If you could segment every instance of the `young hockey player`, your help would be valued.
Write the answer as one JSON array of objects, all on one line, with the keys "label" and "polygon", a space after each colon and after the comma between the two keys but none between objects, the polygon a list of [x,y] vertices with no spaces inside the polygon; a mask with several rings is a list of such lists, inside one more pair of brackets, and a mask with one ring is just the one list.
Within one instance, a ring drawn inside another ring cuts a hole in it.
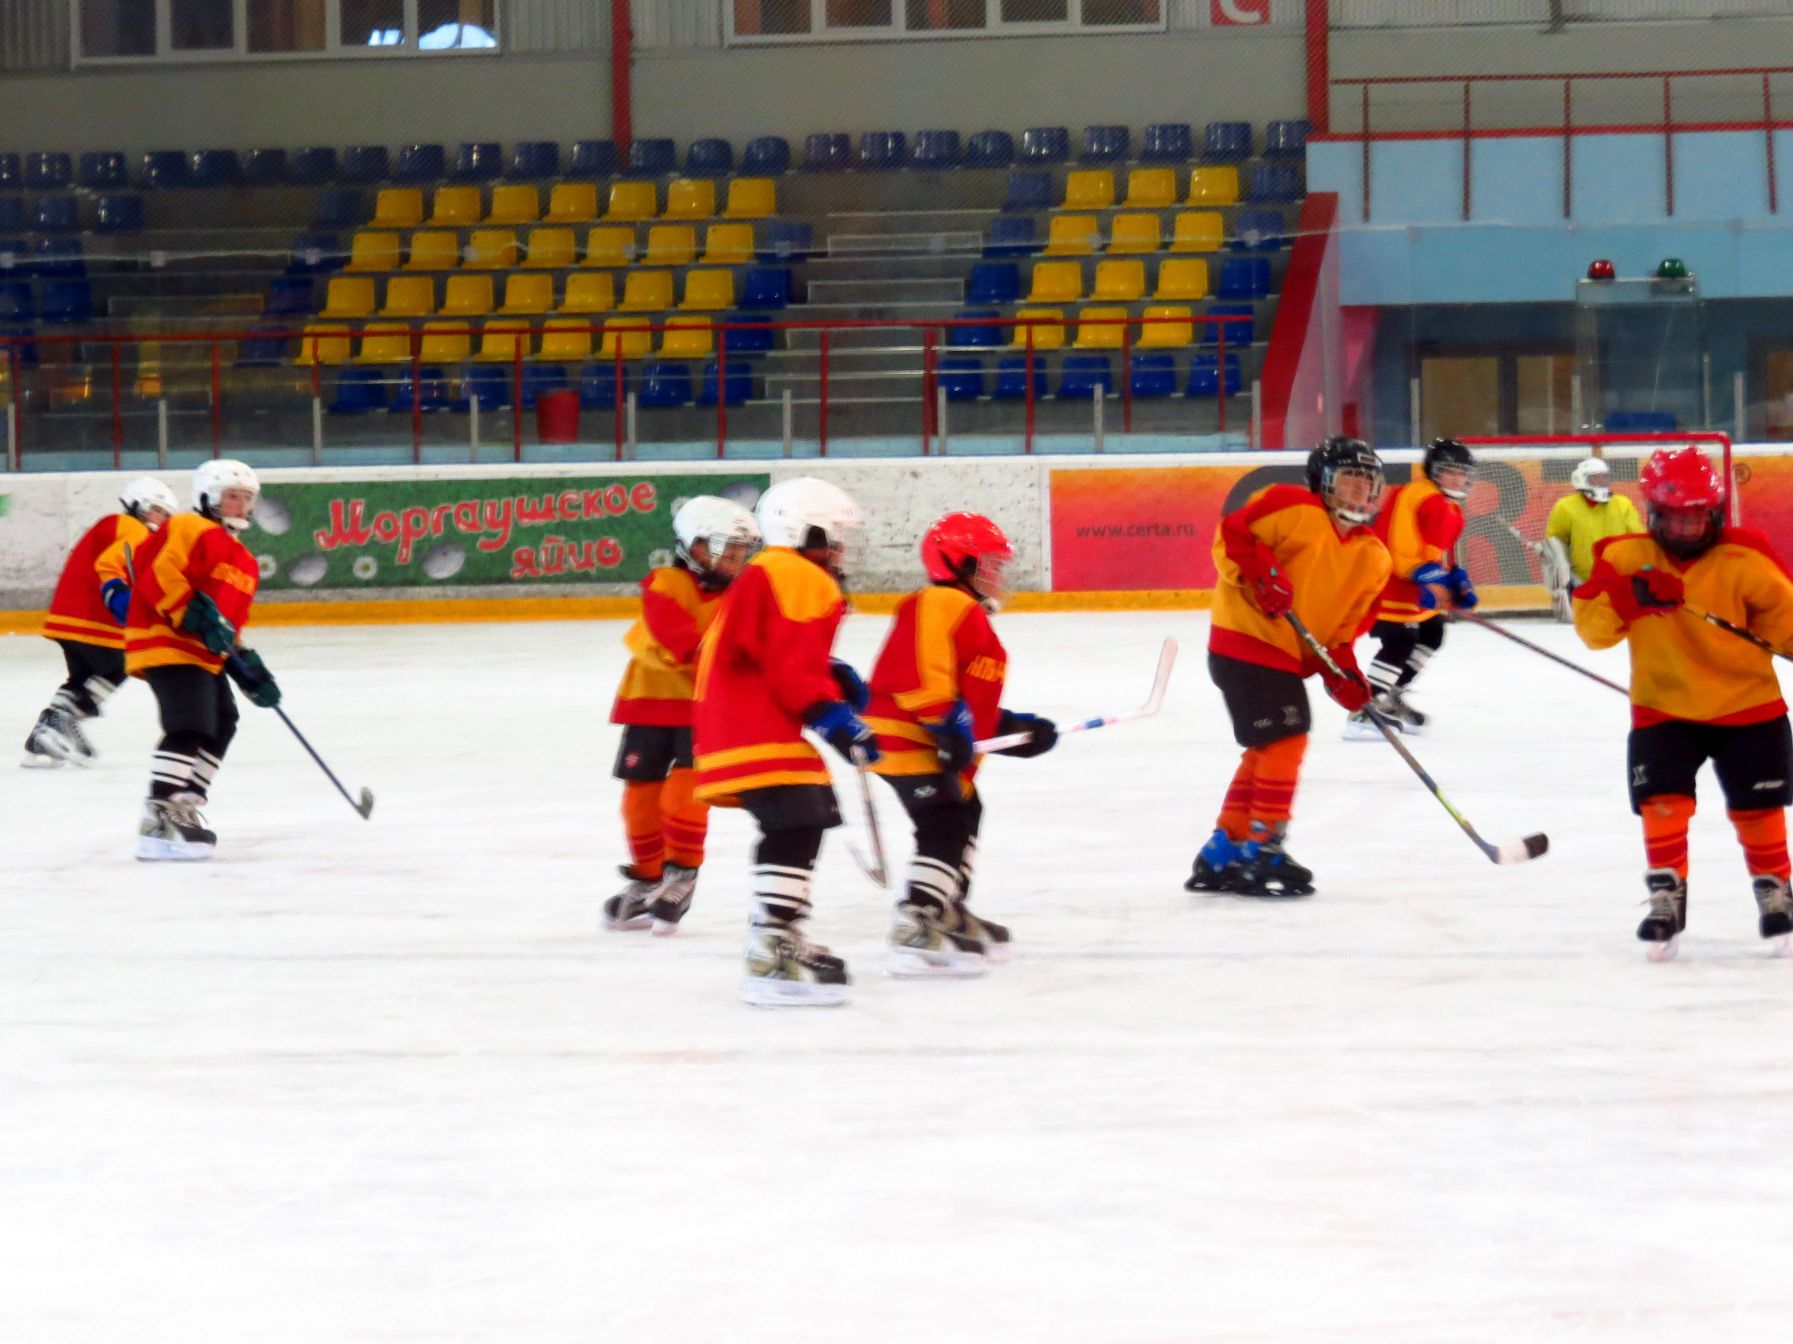
[{"label": "young hockey player", "polygon": [[[1367,705],[1372,692],[1357,666],[1352,642],[1364,632],[1390,573],[1389,553],[1369,527],[1380,503],[1384,479],[1380,460],[1363,441],[1335,436],[1316,447],[1306,462],[1306,486],[1269,485],[1221,520],[1213,548],[1218,575],[1211,616],[1209,670],[1225,701],[1242,755],[1212,835],[1196,858],[1186,889],[1258,896],[1311,895],[1314,875],[1289,857],[1283,846],[1312,719],[1304,679],[1318,673],[1331,697],[1351,713]],[[1344,675],[1334,676],[1285,618],[1292,611],[1330,654]]]},{"label": "young hockey player", "polygon": [[765,545],[733,584],[702,646],[698,665],[694,725],[698,802],[745,808],[762,832],[754,860],[754,907],[748,933],[742,995],[751,1004],[843,1004],[849,979],[844,961],[806,938],[803,926],[811,910],[810,880],[825,831],[841,821],[827,766],[802,733],[811,728],[850,762],[876,764],[876,740],[857,712],[864,707],[862,682],[829,654],[846,606],[841,585],[848,545],[860,528],[860,512],[844,491],[813,477],[776,482],[761,498],[756,513]]},{"label": "young hockey player", "polygon": [[243,462],[220,458],[200,464],[193,476],[193,512],[174,515],[135,555],[136,580],[126,624],[126,672],[145,679],[157,700],[164,734],[154,756],[137,849],[139,860],[202,860],[211,857],[217,840],[199,814],[236,729],[238,714],[225,672],[261,707],[279,704],[279,688],[258,654],[237,644],[259,584],[258,564],[237,535],[248,528],[260,487],[253,471]]},{"label": "young hockey player", "polygon": [[1011,936],[1007,927],[975,916],[966,905],[983,805],[973,781],[981,758],[973,746],[978,739],[1025,732],[1029,739],[1001,753],[1031,758],[1051,749],[1058,737],[1050,719],[1000,708],[1008,657],[989,620],[1007,595],[1006,571],[1014,555],[1005,533],[990,519],[970,512],[943,516],[925,532],[919,549],[930,585],[902,599],[871,677],[867,725],[876,733],[882,757],[876,769],[894,788],[914,825],[916,851],[895,908],[889,937],[892,975],[962,975],[982,973],[988,960],[1005,960]]},{"label": "young hockey player", "polygon": [[689,908],[704,855],[708,808],[696,802],[691,733],[694,676],[699,646],[719,608],[719,599],[747,562],[760,540],[754,516],[738,504],[713,495],[686,500],[672,518],[677,551],[673,564],[653,570],[642,583],[642,614],[623,639],[632,656],[618,690],[610,721],[624,726],[613,775],[623,782],[622,815],[632,862],[621,869],[628,885],[604,904],[604,925],[615,930],[652,927],[655,934],[672,934]]},{"label": "young hockey player", "polygon": [[[1445,633],[1442,604],[1471,610],[1479,600],[1466,572],[1450,556],[1465,526],[1462,504],[1474,481],[1474,460],[1468,449],[1456,440],[1440,438],[1426,448],[1421,479],[1392,489],[1375,519],[1374,531],[1390,553],[1392,574],[1380,600],[1371,632],[1381,642],[1367,673],[1375,693],[1371,707],[1409,733],[1422,732],[1428,717],[1406,701],[1405,692],[1443,642]],[[1361,710],[1347,719],[1346,739],[1380,739],[1381,733]]]},{"label": "young hockey player", "polygon": [[1560,594],[1566,599],[1570,589],[1587,580],[1592,570],[1594,545],[1607,537],[1644,532],[1644,526],[1632,501],[1612,489],[1609,465],[1596,457],[1577,464],[1571,476],[1572,492],[1557,501],[1548,516],[1544,546],[1545,579],[1554,596]]},{"label": "young hockey player", "polygon": [[1694,447],[1658,450],[1639,477],[1648,516],[1648,533],[1609,538],[1595,544],[1590,578],[1574,592],[1575,625],[1585,644],[1598,650],[1627,640],[1631,659],[1632,726],[1627,750],[1632,808],[1643,821],[1650,911],[1636,931],[1655,961],[1673,958],[1686,918],[1689,822],[1695,810],[1695,778],[1703,763],[1712,761],[1751,876],[1761,935],[1783,952],[1793,929],[1785,809],[1793,799],[1793,739],[1770,652],[1693,614],[1709,613],[1743,628],[1779,650],[1793,646],[1793,579],[1761,534],[1724,525],[1726,486],[1709,461]]},{"label": "young hockey player", "polygon": [[137,549],[176,511],[178,504],[165,485],[149,476],[128,483],[119,498],[123,511],[101,519],[85,532],[68,555],[44,621],[43,633],[61,647],[68,675],[28,735],[22,764],[28,767],[55,767],[67,763],[90,765],[98,756],[80,725],[85,720],[99,716],[104,702],[125,680],[123,627],[130,600],[132,559]]}]

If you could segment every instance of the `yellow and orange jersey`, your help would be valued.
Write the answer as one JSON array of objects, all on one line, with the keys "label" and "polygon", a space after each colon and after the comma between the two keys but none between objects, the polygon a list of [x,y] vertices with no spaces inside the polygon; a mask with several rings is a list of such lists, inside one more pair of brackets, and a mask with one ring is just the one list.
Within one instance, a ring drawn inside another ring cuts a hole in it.
[{"label": "yellow and orange jersey", "polygon": [[1778,648],[1793,648],[1793,578],[1760,532],[1725,527],[1716,546],[1690,562],[1679,561],[1646,533],[1612,537],[1595,544],[1589,581],[1574,591],[1575,629],[1588,646],[1599,650],[1629,640],[1633,725],[1641,727],[1671,719],[1736,726],[1768,721],[1786,712],[1770,653],[1681,609],[1645,616],[1627,626],[1605,589],[1648,567],[1681,575],[1687,608],[1708,612],[1744,628]]},{"label": "yellow and orange jersey", "polygon": [[687,567],[677,564],[653,570],[642,583],[642,614],[623,637],[632,657],[619,686],[611,717],[613,724],[685,727],[691,725],[696,663],[701,640],[716,616],[724,590],[705,588]]},{"label": "yellow and orange jersey", "polygon": [[[909,595],[899,602],[891,629],[868,682],[872,696],[864,719],[877,736],[882,757],[874,769],[885,775],[931,774],[939,769],[934,740],[926,725],[938,725],[962,698],[970,711],[976,739],[995,735],[1007,667],[1007,655],[981,603],[958,587],[932,586]],[[968,781],[976,769],[976,762],[964,775]]]},{"label": "yellow and orange jersey", "polygon": [[1460,504],[1446,496],[1432,481],[1422,478],[1392,490],[1371,527],[1390,553],[1392,574],[1381,595],[1376,619],[1408,623],[1436,618],[1444,614],[1437,608],[1427,609],[1419,605],[1419,589],[1408,577],[1422,565],[1433,563],[1451,567],[1447,557],[1463,532],[1464,516]]},{"label": "yellow and orange jersey", "polygon": [[152,667],[176,664],[198,665],[216,673],[223,668],[223,659],[209,652],[202,643],[179,629],[194,592],[204,592],[239,632],[245,627],[260,580],[256,559],[229,529],[194,512],[172,516],[135,554],[135,582],[125,632],[126,671],[134,675]]},{"label": "yellow and orange jersey", "polygon": [[67,558],[43,623],[42,633],[52,639],[72,641],[122,650],[126,634],[104,602],[102,588],[113,579],[131,584],[126,548],[136,553],[151,534],[148,528],[131,514],[121,513],[98,520],[77,542]]},{"label": "yellow and orange jersey", "polygon": [[1355,527],[1341,534],[1317,494],[1296,485],[1272,485],[1254,494],[1244,506],[1222,518],[1213,547],[1218,580],[1213,602],[1209,649],[1213,653],[1304,676],[1318,673],[1319,663],[1286,619],[1269,619],[1253,605],[1239,566],[1256,540],[1270,547],[1293,589],[1293,612],[1328,649],[1354,640],[1367,629],[1390,572],[1390,554],[1368,526]]},{"label": "yellow and orange jersey", "polygon": [[696,675],[696,707],[693,723],[698,802],[736,806],[740,794],[761,788],[799,784],[829,785],[830,775],[818,752],[803,736],[804,712],[816,704],[843,698],[830,670],[831,645],[846,608],[842,591],[833,576],[789,547],[770,547],[758,553],[731,585],[702,643]]}]

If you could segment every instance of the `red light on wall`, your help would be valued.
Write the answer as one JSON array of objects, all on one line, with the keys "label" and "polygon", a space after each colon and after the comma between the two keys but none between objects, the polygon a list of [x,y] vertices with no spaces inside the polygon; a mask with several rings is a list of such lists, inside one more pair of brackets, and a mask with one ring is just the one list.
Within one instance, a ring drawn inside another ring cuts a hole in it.
[{"label": "red light on wall", "polygon": [[1615,276],[1614,266],[1610,260],[1602,259],[1596,259],[1590,263],[1587,272],[1587,280],[1613,280]]}]

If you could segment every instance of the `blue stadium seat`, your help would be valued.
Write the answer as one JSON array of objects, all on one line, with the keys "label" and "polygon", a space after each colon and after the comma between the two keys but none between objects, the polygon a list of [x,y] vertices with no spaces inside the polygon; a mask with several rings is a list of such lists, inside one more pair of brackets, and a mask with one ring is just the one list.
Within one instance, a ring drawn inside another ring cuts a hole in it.
[{"label": "blue stadium seat", "polygon": [[1014,262],[979,262],[972,267],[967,283],[966,302],[976,305],[1004,305],[1018,302],[1020,295],[1020,268]]},{"label": "blue stadium seat", "polygon": [[578,389],[582,408],[587,409],[614,408],[618,401],[616,371],[613,363],[596,363],[584,367],[580,376]]},{"label": "blue stadium seat", "polygon": [[22,232],[29,227],[28,214],[25,199],[19,195],[0,196],[0,235]]},{"label": "blue stadium seat", "polygon": [[365,184],[383,181],[389,178],[391,161],[387,148],[382,145],[347,146],[342,152],[339,160],[338,179],[345,182]]},{"label": "blue stadium seat", "polygon": [[741,174],[748,176],[774,176],[782,174],[789,170],[791,163],[791,149],[788,141],[783,136],[763,136],[750,140],[745,147],[740,166]]},{"label": "blue stadium seat", "polygon": [[38,152],[28,154],[25,161],[25,184],[27,189],[37,191],[61,191],[73,183],[73,166],[71,157],[68,153],[56,152]]},{"label": "blue stadium seat", "polygon": [[[727,365],[724,390],[727,406],[740,406],[752,397],[754,380],[752,366],[748,361],[731,359]],[[714,406],[718,403],[719,362],[712,360],[705,364],[697,404],[701,406]]]},{"label": "blue stadium seat", "polygon": [[21,237],[0,238],[0,272],[15,271],[24,274],[30,274],[31,247],[28,239]]},{"label": "blue stadium seat", "polygon": [[560,144],[556,141],[521,141],[514,146],[507,175],[514,180],[532,180],[554,178],[560,175]]},{"label": "blue stadium seat", "polygon": [[1174,357],[1168,353],[1146,352],[1132,354],[1129,370],[1130,392],[1134,398],[1164,398],[1175,394],[1177,381]]},{"label": "blue stadium seat", "polygon": [[673,408],[688,405],[692,400],[693,391],[690,366],[681,362],[653,361],[644,366],[641,386],[637,396],[638,404],[644,408]]},{"label": "blue stadium seat", "polygon": [[1299,157],[1304,155],[1310,130],[1310,123],[1306,119],[1272,121],[1267,125],[1263,152],[1266,157]]},{"label": "blue stadium seat", "polygon": [[731,356],[738,354],[745,356],[769,352],[774,348],[775,332],[762,315],[738,311],[727,314],[724,323],[731,328],[725,333],[717,331],[717,339],[720,344],[726,334],[726,347]]},{"label": "blue stadium seat", "polygon": [[92,320],[93,312],[91,287],[84,279],[51,280],[44,285],[41,298],[40,321],[52,324],[86,323]]},{"label": "blue stadium seat", "polygon": [[393,181],[409,184],[427,184],[443,180],[447,173],[446,150],[441,144],[418,143],[401,146],[393,176]]},{"label": "blue stadium seat", "polygon": [[365,223],[369,218],[363,193],[358,188],[335,188],[320,194],[313,222],[313,228],[334,230],[355,228]]},{"label": "blue stadium seat", "polygon": [[999,318],[1000,314],[991,309],[964,309],[955,313],[954,317],[959,320],[980,322],[980,325],[950,327],[946,334],[946,346],[953,348],[994,348],[1006,343],[1007,331],[1004,326],[989,320]]},{"label": "blue stadium seat", "polygon": [[888,170],[902,167],[907,155],[907,137],[902,131],[869,131],[860,136],[856,164],[861,170]]},{"label": "blue stadium seat", "polygon": [[1265,257],[1253,255],[1249,256],[1228,256],[1221,260],[1215,295],[1225,299],[1254,299],[1266,297],[1270,291],[1270,261]]},{"label": "blue stadium seat", "polygon": [[974,356],[955,355],[942,357],[938,363],[936,378],[938,386],[945,390],[948,401],[975,401],[983,396],[986,382],[984,366],[981,360]]},{"label": "blue stadium seat", "polygon": [[850,137],[845,133],[812,133],[806,137],[803,160],[801,166],[803,171],[839,171],[844,169],[852,162],[852,149]]},{"label": "blue stadium seat", "polygon": [[732,173],[734,168],[734,151],[731,141],[718,138],[706,138],[691,142],[686,151],[685,175],[696,178],[714,178],[725,177]]},{"label": "blue stadium seat", "polygon": [[760,259],[776,261],[802,259],[814,249],[813,226],[808,220],[770,219],[760,223],[757,230],[757,254]]},{"label": "blue stadium seat", "polygon": [[115,151],[95,151],[80,154],[78,166],[78,181],[80,186],[92,190],[104,190],[128,185],[129,177],[128,159],[124,153]]},{"label": "blue stadium seat", "polygon": [[600,178],[615,175],[618,165],[618,158],[614,141],[609,139],[592,139],[575,142],[567,175],[577,178]]},{"label": "blue stadium seat", "polygon": [[1250,180],[1242,198],[1245,202],[1261,204],[1294,202],[1299,200],[1304,192],[1302,166],[1296,162],[1280,161],[1276,162],[1262,162],[1254,166],[1249,175]]},{"label": "blue stadium seat", "polygon": [[312,314],[315,310],[315,293],[312,279],[308,276],[280,276],[272,281],[264,302],[264,316],[279,317]]},{"label": "blue stadium seat", "polygon": [[962,147],[960,134],[955,130],[922,130],[917,133],[914,144],[912,159],[913,166],[924,169],[942,169],[957,166],[962,158]]},{"label": "blue stadium seat", "polygon": [[740,306],[749,309],[782,309],[789,303],[791,295],[791,271],[781,267],[755,267],[746,272]]},{"label": "blue stadium seat", "polygon": [[288,274],[302,274],[332,271],[341,268],[347,260],[339,236],[328,233],[304,233],[295,238],[291,258],[286,269]]},{"label": "blue stadium seat", "polygon": [[185,186],[190,165],[187,156],[183,151],[174,150],[148,151],[143,157],[142,180],[146,188],[163,189]]},{"label": "blue stadium seat", "polygon": [[1141,161],[1148,163],[1185,163],[1193,157],[1193,131],[1188,123],[1160,123],[1147,126],[1145,131],[1141,151]]},{"label": "blue stadium seat", "polygon": [[1097,395],[1107,396],[1114,391],[1113,372],[1110,360],[1106,355],[1090,354],[1072,354],[1066,356],[1062,364],[1057,396],[1061,399],[1090,399]]},{"label": "blue stadium seat", "polygon": [[1673,433],[1679,428],[1675,414],[1665,411],[1634,411],[1616,410],[1608,413],[1605,419],[1604,427],[1607,432],[1640,433]]},{"label": "blue stadium seat", "polygon": [[246,151],[242,164],[241,180],[245,186],[264,186],[280,184],[286,181],[289,175],[289,162],[286,150],[279,148],[262,148]]},{"label": "blue stadium seat", "polygon": [[337,377],[333,399],[329,408],[331,414],[362,414],[386,409],[387,403],[386,379],[392,370],[379,367],[349,366],[342,368]]},{"label": "blue stadium seat", "polygon": [[986,256],[1019,256],[1030,255],[1038,251],[1040,246],[1035,220],[1031,215],[1004,215],[993,218],[983,251]]},{"label": "blue stadium seat", "polygon": [[1235,216],[1233,230],[1234,235],[1228,245],[1234,250],[1279,250],[1285,245],[1287,234],[1286,222],[1282,212],[1274,210],[1242,210]]},{"label": "blue stadium seat", "polygon": [[571,377],[568,366],[563,364],[526,363],[523,372],[523,405],[532,409],[544,393],[571,390]]},{"label": "blue stadium seat", "polygon": [[1209,306],[1205,314],[1210,317],[1234,319],[1220,324],[1202,323],[1201,345],[1218,345],[1220,328],[1224,327],[1226,343],[1230,349],[1250,344],[1255,338],[1253,318],[1254,308],[1250,303],[1216,303]]},{"label": "blue stadium seat", "polygon": [[[1220,372],[1215,355],[1198,353],[1191,356],[1187,392],[1190,397],[1217,397],[1220,391]],[[1228,352],[1225,362],[1226,396],[1238,395],[1242,384],[1240,361],[1238,355]]]},{"label": "blue stadium seat", "polygon": [[496,180],[503,174],[504,158],[502,146],[499,142],[464,142],[459,147],[451,176],[456,182],[483,182]]},{"label": "blue stadium seat", "polygon": [[34,229],[43,232],[73,232],[80,228],[77,199],[72,195],[53,195],[40,198],[36,207]]},{"label": "blue stadium seat", "polygon": [[[1023,399],[1028,395],[1027,358],[1024,354],[1004,358],[999,361],[992,396],[998,400]],[[1048,381],[1045,357],[1035,355],[1033,363],[1033,394],[1036,399],[1048,395]]]},{"label": "blue stadium seat", "polygon": [[339,172],[338,156],[335,147],[322,146],[302,148],[294,153],[290,167],[290,177],[294,183],[308,185],[322,185],[336,180]]},{"label": "blue stadium seat", "polygon": [[967,168],[997,168],[1008,167],[1014,162],[1016,154],[1014,137],[1008,132],[1000,130],[987,130],[972,134],[967,143],[964,163]]},{"label": "blue stadium seat", "polygon": [[669,138],[636,139],[631,143],[625,175],[632,177],[655,177],[669,175],[676,171],[677,157],[674,141]]},{"label": "blue stadium seat", "polygon": [[1008,178],[1007,193],[1001,208],[1004,213],[1030,214],[1051,210],[1053,203],[1053,179],[1050,173],[1033,171],[1012,172]]},{"label": "blue stadium seat", "polygon": [[34,293],[31,284],[23,282],[8,282],[0,285],[0,324],[16,325],[29,323],[34,319],[35,313]]},{"label": "blue stadium seat", "polygon": [[0,190],[10,191],[23,189],[23,176],[20,156],[16,153],[0,153]]},{"label": "blue stadium seat", "polygon": [[1207,124],[1204,131],[1202,156],[1205,160],[1219,162],[1235,162],[1250,158],[1252,151],[1252,128],[1250,122],[1236,121],[1215,121]]},{"label": "blue stadium seat", "polygon": [[213,149],[194,150],[190,156],[189,171],[189,185],[196,187],[218,187],[234,185],[239,180],[241,169],[240,159],[235,149]]},{"label": "blue stadium seat", "polygon": [[[416,409],[426,413],[449,410],[451,395],[448,371],[442,366],[425,365],[417,368],[414,381],[411,368],[406,367],[397,374],[390,407],[395,412],[409,413],[413,408],[413,397],[415,393]],[[492,372],[498,373],[502,381],[505,371],[495,367]]]},{"label": "blue stadium seat", "polygon": [[[497,410],[511,404],[517,385],[514,365],[478,362],[462,366],[460,389],[447,406],[452,412],[467,413],[476,400],[481,411]],[[525,407],[534,405],[531,387],[532,366],[524,363],[521,384]]]},{"label": "blue stadium seat", "polygon": [[[1085,129],[1080,159],[1084,164],[1102,164],[1123,162],[1129,159],[1131,152],[1131,140],[1129,128],[1123,125],[1092,125]],[[1060,396],[1064,395],[1061,384]]]},{"label": "blue stadium seat", "polygon": [[1020,162],[1034,164],[1058,164],[1067,162],[1070,158],[1071,146],[1069,129],[1061,126],[1027,128],[1022,134],[1019,156]]},{"label": "blue stadium seat", "polygon": [[133,194],[107,194],[99,197],[96,206],[96,231],[103,233],[125,233],[142,231],[145,226],[145,211],[143,197]]},{"label": "blue stadium seat", "polygon": [[32,270],[38,275],[48,277],[84,278],[86,274],[83,245],[79,238],[46,238],[37,239],[33,252]]},{"label": "blue stadium seat", "polygon": [[256,327],[251,329],[239,343],[236,366],[247,368],[270,368],[284,366],[287,360],[290,342],[284,330]]}]

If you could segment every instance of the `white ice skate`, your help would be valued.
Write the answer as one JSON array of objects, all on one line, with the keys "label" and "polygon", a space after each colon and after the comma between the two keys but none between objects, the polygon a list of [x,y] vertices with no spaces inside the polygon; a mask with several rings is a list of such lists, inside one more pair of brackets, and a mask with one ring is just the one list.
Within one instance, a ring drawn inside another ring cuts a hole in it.
[{"label": "white ice skate", "polygon": [[896,905],[888,938],[889,950],[887,973],[898,978],[969,977],[984,974],[988,965],[982,942],[966,933],[951,931],[945,926],[942,915],[935,907],[904,901]]},{"label": "white ice skate", "polygon": [[779,927],[754,925],[749,928],[746,949],[746,965],[740,991],[743,1000],[756,1006],[837,1006],[846,1003],[848,979],[844,960],[829,953],[827,948],[809,943],[798,925]]},{"label": "white ice skate", "polygon": [[181,793],[167,799],[146,799],[135,856],[139,861],[190,862],[210,860],[215,850],[217,836],[205,827],[198,811],[199,797],[192,793]]},{"label": "white ice skate", "polygon": [[85,739],[77,740],[79,733],[65,715],[53,709],[46,709],[41,713],[28,738],[20,764],[25,768],[57,768],[65,764],[91,764],[92,750],[89,746],[84,759],[81,747]]}]

